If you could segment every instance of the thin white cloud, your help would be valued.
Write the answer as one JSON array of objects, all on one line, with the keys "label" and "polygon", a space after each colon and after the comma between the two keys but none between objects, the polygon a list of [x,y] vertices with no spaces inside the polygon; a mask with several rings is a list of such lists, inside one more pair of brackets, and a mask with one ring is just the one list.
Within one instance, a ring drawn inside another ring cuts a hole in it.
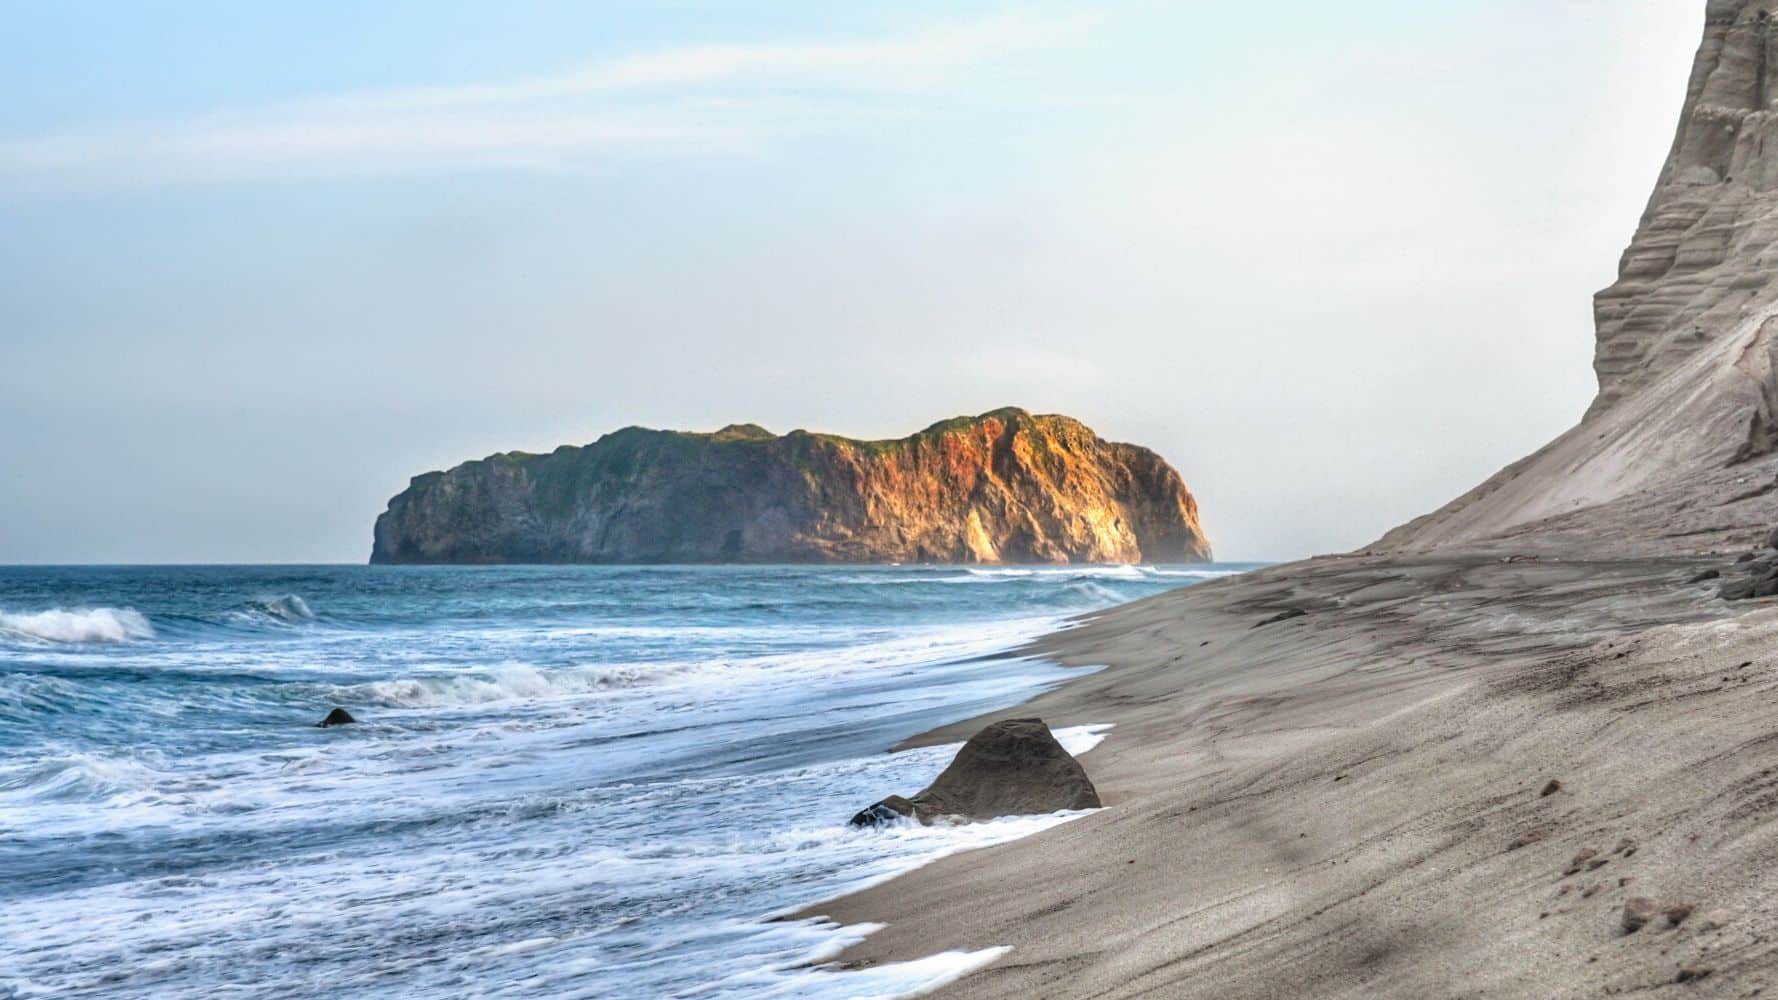
[{"label": "thin white cloud", "polygon": [[1066,40],[1095,23],[1091,15],[1052,16],[1002,15],[886,40],[688,46],[614,58],[566,72],[497,83],[352,92],[137,125],[0,140],[0,187],[17,190],[108,187],[281,176],[344,175],[469,168],[559,168],[603,155],[634,153],[697,155],[745,153],[774,138],[897,114],[897,98],[944,96],[974,65]]}]

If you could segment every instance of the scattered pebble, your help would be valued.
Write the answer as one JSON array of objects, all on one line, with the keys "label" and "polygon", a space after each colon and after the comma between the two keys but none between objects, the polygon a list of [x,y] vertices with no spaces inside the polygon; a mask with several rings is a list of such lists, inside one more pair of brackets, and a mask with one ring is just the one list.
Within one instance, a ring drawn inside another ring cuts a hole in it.
[{"label": "scattered pebble", "polygon": [[1595,849],[1589,847],[1583,849],[1572,858],[1564,874],[1571,875],[1578,873],[1591,861],[1597,857],[1599,852]]},{"label": "scattered pebble", "polygon": [[1626,933],[1634,933],[1644,927],[1656,914],[1659,908],[1655,901],[1646,897],[1633,897],[1625,902],[1621,917],[1621,925]]},{"label": "scattered pebble", "polygon": [[1546,828],[1540,828],[1521,834],[1513,839],[1505,848],[1509,852],[1547,839],[1550,831]]},{"label": "scattered pebble", "polygon": [[1676,977],[1676,983],[1682,983],[1694,982],[1709,976],[1713,970],[1707,967],[1686,966],[1681,968]]},{"label": "scattered pebble", "polygon": [[1542,789],[1540,793],[1540,797],[1548,797],[1562,790],[1563,786],[1561,781],[1557,779],[1551,779]]},{"label": "scattered pebble", "polygon": [[1694,908],[1693,904],[1675,904],[1665,908],[1662,912],[1671,926],[1677,926],[1684,922],[1693,912]]},{"label": "scattered pebble", "polygon": [[1714,909],[1701,915],[1697,927],[1699,931],[1710,931],[1720,929],[1730,924],[1733,918],[1731,913],[1724,909]]}]

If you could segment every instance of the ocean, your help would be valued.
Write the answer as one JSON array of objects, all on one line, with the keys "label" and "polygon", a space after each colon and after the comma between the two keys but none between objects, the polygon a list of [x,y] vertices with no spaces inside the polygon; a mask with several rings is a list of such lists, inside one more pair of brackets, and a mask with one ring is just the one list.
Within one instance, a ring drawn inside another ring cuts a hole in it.
[{"label": "ocean", "polygon": [[[773,917],[900,873],[948,853],[1016,838],[1072,818],[1063,814],[957,826],[850,830],[847,818],[884,794],[917,792],[948,763],[955,746],[887,754],[900,738],[1026,698],[1072,675],[1051,663],[1001,654],[1079,614],[1244,569],[1221,565],[1182,567],[966,568],[936,567],[268,567],[0,568],[0,997],[894,997],[930,988],[995,957],[991,950],[840,973],[812,965],[871,930]],[[1104,737],[1103,726],[1057,731],[1079,753]],[[332,707],[348,708],[358,725],[317,728]]]}]

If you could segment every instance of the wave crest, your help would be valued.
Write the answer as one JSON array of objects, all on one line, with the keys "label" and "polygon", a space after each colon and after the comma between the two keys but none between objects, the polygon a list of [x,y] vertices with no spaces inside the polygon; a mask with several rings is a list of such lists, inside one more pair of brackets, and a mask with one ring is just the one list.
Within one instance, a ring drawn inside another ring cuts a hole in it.
[{"label": "wave crest", "polygon": [[334,699],[401,708],[444,707],[570,697],[635,686],[685,668],[649,669],[634,667],[581,668],[543,671],[525,664],[511,663],[483,673],[452,676],[424,676],[378,681],[336,688],[332,693]]},{"label": "wave crest", "polygon": [[287,594],[282,596],[248,602],[244,610],[235,612],[232,617],[245,624],[263,623],[267,619],[280,624],[297,624],[314,620],[317,616],[303,598],[295,594]]},{"label": "wave crest", "polygon": [[73,609],[54,608],[40,612],[16,613],[0,611],[0,635],[43,642],[76,644],[87,643],[115,643],[155,637],[155,630],[146,617],[133,608],[101,608]]},{"label": "wave crest", "polygon": [[19,767],[0,770],[0,798],[16,796],[25,800],[99,801],[126,794],[142,792],[154,786],[160,777],[154,769],[132,757],[76,752],[43,757]]}]

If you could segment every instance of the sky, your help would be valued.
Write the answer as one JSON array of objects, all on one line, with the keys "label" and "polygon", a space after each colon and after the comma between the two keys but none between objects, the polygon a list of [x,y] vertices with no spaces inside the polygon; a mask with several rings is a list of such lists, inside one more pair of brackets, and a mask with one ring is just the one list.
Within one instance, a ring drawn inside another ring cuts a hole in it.
[{"label": "sky", "polygon": [[1591,398],[1591,294],[1610,283],[1670,143],[1704,12],[1699,0],[1281,0],[1266,5],[1170,0],[1079,3],[444,0],[283,4],[70,0],[9,11],[14,46],[0,66],[0,563],[359,562],[368,557],[373,519],[414,474],[511,448],[542,452],[629,425],[707,430],[738,421],[878,438],[1006,405],[1079,417],[1105,437],[1152,446],[1181,470],[1221,559],[1276,560],[1353,548],[1453,497],[1575,423]]}]

